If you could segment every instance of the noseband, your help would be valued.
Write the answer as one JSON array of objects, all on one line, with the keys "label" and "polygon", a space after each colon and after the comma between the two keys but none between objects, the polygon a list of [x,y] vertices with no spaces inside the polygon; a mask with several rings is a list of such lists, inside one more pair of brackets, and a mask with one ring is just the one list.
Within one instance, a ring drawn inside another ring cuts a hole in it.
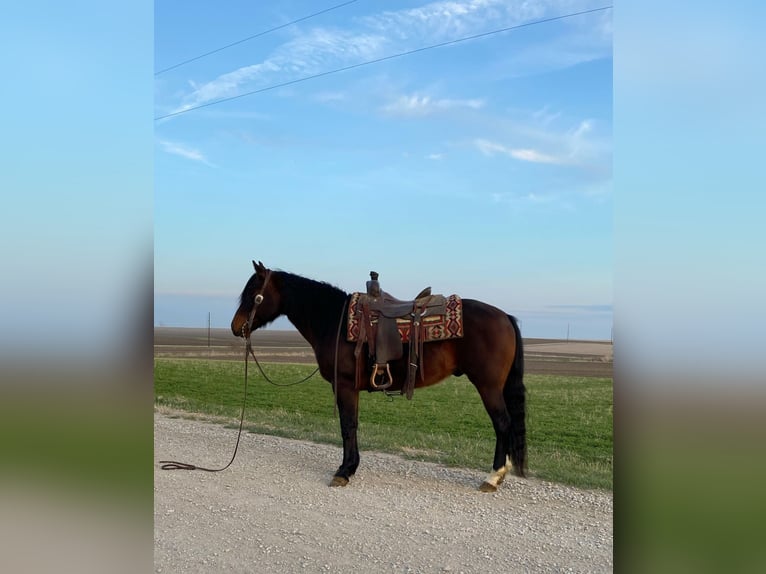
[{"label": "noseband", "polygon": [[[271,269],[267,273],[265,280],[258,293],[254,297],[254,306],[250,313],[247,323],[242,326],[242,337],[249,340],[249,335],[252,330],[252,326],[258,306],[263,302],[263,294],[271,278]],[[247,328],[248,337],[245,337],[245,325]]]}]

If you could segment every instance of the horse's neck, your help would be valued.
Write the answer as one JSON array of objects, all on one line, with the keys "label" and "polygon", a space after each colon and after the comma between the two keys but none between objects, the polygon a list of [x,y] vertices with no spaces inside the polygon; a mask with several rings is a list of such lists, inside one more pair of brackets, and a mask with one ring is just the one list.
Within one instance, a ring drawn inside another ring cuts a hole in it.
[{"label": "horse's neck", "polygon": [[328,337],[335,337],[343,307],[344,295],[341,291],[335,292],[327,291],[311,301],[301,300],[301,295],[297,293],[286,293],[282,295],[286,299],[283,305],[285,315],[301,334],[310,344],[314,348]]},{"label": "horse's neck", "polygon": [[288,313],[286,315],[288,319],[296,328],[306,341],[308,341],[312,348],[316,348],[318,341],[315,331],[311,328],[311,324],[307,321],[305,317],[301,316],[296,317],[294,313]]}]

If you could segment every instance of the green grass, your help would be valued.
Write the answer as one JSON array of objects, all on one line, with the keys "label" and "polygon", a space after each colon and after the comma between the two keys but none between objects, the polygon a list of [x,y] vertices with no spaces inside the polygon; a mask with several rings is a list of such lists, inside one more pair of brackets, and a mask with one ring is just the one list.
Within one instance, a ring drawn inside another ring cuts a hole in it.
[{"label": "green grass", "polygon": [[[360,393],[359,443],[363,458],[365,450],[376,450],[449,465],[489,471],[494,451],[494,430],[474,386],[464,377],[452,377],[441,384],[416,391],[412,402],[399,397],[392,400],[381,393]],[[612,489],[613,446],[612,379],[598,378],[527,375],[527,433],[530,476],[586,488]],[[269,385],[253,368],[245,413],[246,427],[250,431],[337,445],[341,445],[339,423],[334,412],[331,385],[317,375],[305,384],[284,388]],[[243,363],[235,362],[155,358],[155,405],[162,407],[238,420],[243,398]],[[288,383],[306,376],[314,368],[308,365],[268,364],[263,367],[274,381]],[[337,461],[327,461],[334,468],[341,462]]]}]

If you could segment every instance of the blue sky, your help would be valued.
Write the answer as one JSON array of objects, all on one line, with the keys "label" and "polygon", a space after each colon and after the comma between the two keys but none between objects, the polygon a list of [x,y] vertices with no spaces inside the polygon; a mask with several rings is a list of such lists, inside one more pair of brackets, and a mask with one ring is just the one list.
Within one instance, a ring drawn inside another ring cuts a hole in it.
[{"label": "blue sky", "polygon": [[[155,76],[155,118],[207,106],[155,121],[154,195],[155,325],[206,326],[209,311],[214,326],[228,326],[242,287],[252,271],[251,260],[331,283],[347,291],[362,290],[370,270],[378,270],[383,288],[403,298],[430,284],[434,291],[483,300],[520,317],[525,336],[610,339],[612,324],[612,9],[527,27],[397,58],[219,103],[214,102],[313,75],[447,41],[607,5],[591,2],[515,2],[511,1],[379,2],[361,0],[161,73]],[[311,2],[188,4],[155,3],[155,71],[342,2],[319,3]]]}]

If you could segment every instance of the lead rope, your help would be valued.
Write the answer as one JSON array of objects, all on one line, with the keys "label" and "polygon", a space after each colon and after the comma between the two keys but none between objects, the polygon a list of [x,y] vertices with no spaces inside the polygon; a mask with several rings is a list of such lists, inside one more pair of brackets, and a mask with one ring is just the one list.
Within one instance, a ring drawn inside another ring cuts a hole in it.
[{"label": "lead rope", "polygon": [[[245,357],[244,392],[243,402],[237,439],[232,457],[228,464],[221,468],[217,469],[212,469],[191,464],[175,461],[159,461],[163,470],[200,470],[210,472],[219,472],[228,468],[233,462],[236,456],[240,442],[244,419],[245,406],[247,398],[248,376],[248,369],[247,350],[246,348]],[[249,348],[249,337],[246,344]]]},{"label": "lead rope", "polygon": [[[244,415],[247,397],[248,375],[248,351],[255,358],[252,348],[249,335],[249,329],[251,328],[257,308],[263,300],[263,292],[271,277],[271,272],[269,271],[259,293],[254,298],[254,306],[249,316],[247,325],[248,329],[248,335],[246,339],[245,355],[244,390],[243,402],[237,439],[232,457],[228,464],[219,469],[211,469],[187,463],[175,461],[159,461],[163,470],[201,470],[209,472],[219,472],[228,468],[233,462],[236,456],[241,437],[244,419]],[[256,359],[259,369],[263,372]],[[245,327],[243,324],[243,337]]]},{"label": "lead rope", "polygon": [[261,373],[267,381],[276,386],[286,387],[305,382],[317,372],[318,368],[307,377],[294,383],[284,384],[273,383],[264,372],[253,351],[249,336],[246,340],[245,357],[244,390],[243,402],[237,439],[232,457],[228,464],[221,468],[217,469],[211,469],[191,464],[174,461],[160,461],[162,470],[201,470],[209,472],[219,472],[228,468],[233,462],[236,456],[240,442],[244,419],[244,415],[247,398],[248,378],[248,353],[254,358]]}]

